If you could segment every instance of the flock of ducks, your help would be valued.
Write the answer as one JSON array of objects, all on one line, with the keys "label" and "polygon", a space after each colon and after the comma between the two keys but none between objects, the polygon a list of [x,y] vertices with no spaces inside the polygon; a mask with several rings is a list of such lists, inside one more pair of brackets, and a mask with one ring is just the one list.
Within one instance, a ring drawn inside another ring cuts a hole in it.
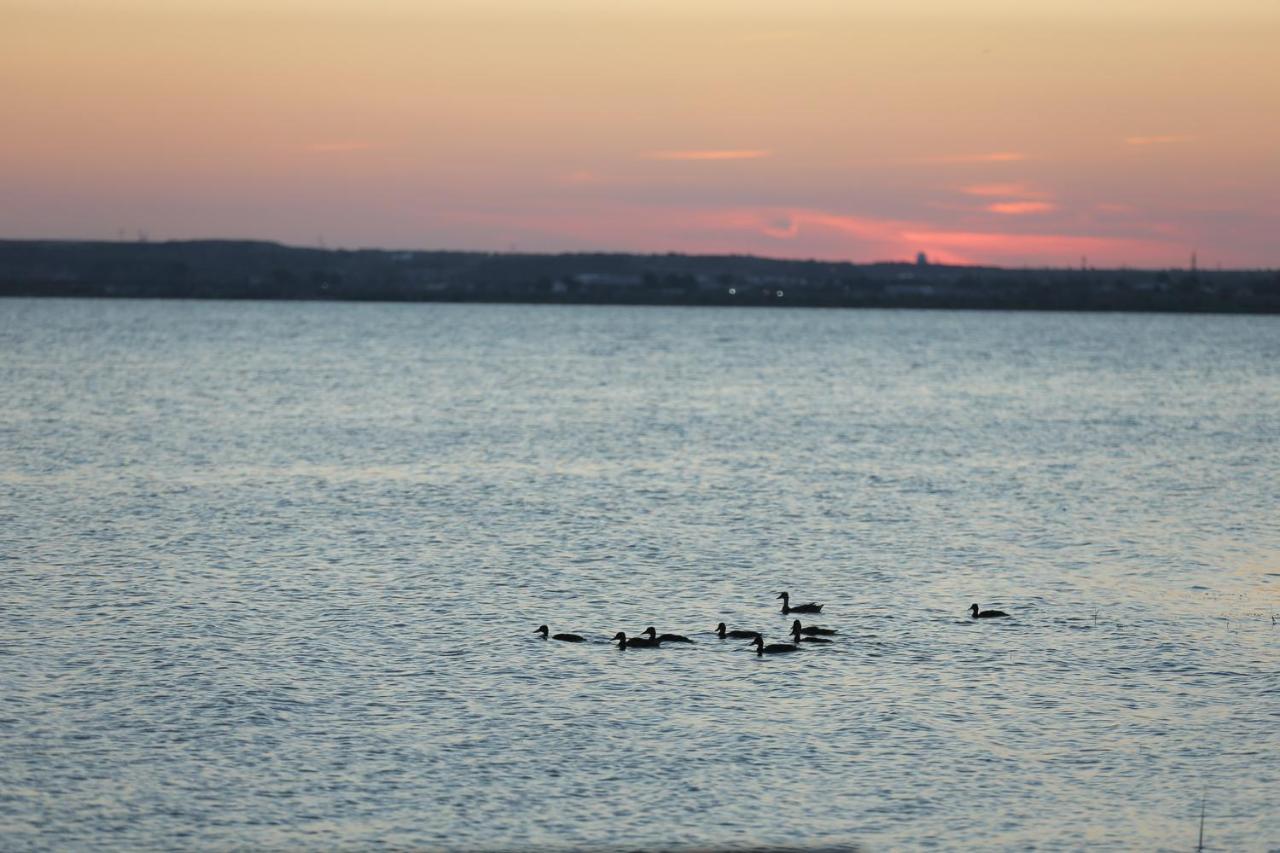
[{"label": "flock of ducks", "polygon": [[[729,630],[724,622],[717,623],[716,634],[719,639],[749,639],[756,649],[757,656],[795,652],[805,644],[828,644],[832,642],[828,637],[836,634],[837,630],[816,626],[805,626],[796,618],[791,627],[792,643],[765,643],[762,633],[756,631],[739,629]],[[618,643],[618,649],[639,648],[659,648],[662,643],[683,643],[690,644],[694,641],[683,635],[667,633],[659,634],[651,625],[637,636],[628,637],[625,632],[619,631],[610,640]],[[782,601],[781,611],[784,615],[797,614],[820,614],[824,605],[813,602],[792,606],[788,592],[783,591],[776,596]],[[575,643],[585,642],[585,638],[576,634],[562,633],[550,634],[548,626],[544,624],[535,631],[544,639]],[[977,619],[1008,617],[1008,613],[998,610],[981,610],[975,602],[969,609],[970,618]]]}]

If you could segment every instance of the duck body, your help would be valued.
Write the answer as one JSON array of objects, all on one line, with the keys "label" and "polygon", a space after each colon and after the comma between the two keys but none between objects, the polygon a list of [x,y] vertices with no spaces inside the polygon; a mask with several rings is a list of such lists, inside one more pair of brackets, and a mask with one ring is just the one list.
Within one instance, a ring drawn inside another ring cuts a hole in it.
[{"label": "duck body", "polygon": [[998,610],[990,610],[980,611],[978,603],[974,603],[969,607],[971,618],[978,619],[992,618],[1009,617],[1008,613]]},{"label": "duck body", "polygon": [[717,624],[717,634],[720,639],[733,638],[755,639],[762,636],[758,632],[746,630],[727,630],[725,623],[722,622]]},{"label": "duck body", "polygon": [[549,630],[547,625],[542,625],[534,632],[540,634],[544,640],[549,639],[566,642],[585,642],[584,638],[576,634],[560,633],[549,636]]},{"label": "duck body", "polygon": [[800,620],[793,620],[792,633],[799,633],[811,636],[830,636],[836,634],[837,630],[813,626],[802,626]]},{"label": "duck body", "polygon": [[783,644],[779,643],[766,645],[761,637],[757,636],[754,642],[758,657],[767,654],[775,654],[788,653],[797,651],[798,646],[793,644]]},{"label": "duck body", "polygon": [[641,635],[648,634],[648,639],[660,642],[693,643],[694,641],[685,636],[676,634],[665,633],[658,635],[654,627],[650,626],[643,631]]},{"label": "duck body", "polygon": [[783,601],[781,612],[785,615],[793,613],[820,613],[822,609],[823,605],[812,602],[795,606],[790,606],[789,601],[789,593],[784,591],[780,593],[777,598]]},{"label": "duck body", "polygon": [[797,646],[801,643],[829,644],[833,641],[824,637],[806,636],[802,635],[799,629],[793,627],[792,635],[795,643]]},{"label": "duck body", "polygon": [[637,637],[628,639],[624,632],[618,632],[613,638],[618,644],[618,649],[637,648],[659,648],[661,640],[656,639],[650,639],[642,637]]}]

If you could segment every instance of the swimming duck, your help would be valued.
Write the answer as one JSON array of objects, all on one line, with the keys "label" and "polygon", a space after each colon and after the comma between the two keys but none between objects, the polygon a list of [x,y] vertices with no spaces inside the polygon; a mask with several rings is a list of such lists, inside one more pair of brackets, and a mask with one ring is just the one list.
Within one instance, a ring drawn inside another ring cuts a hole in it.
[{"label": "swimming duck", "polygon": [[624,632],[619,631],[612,639],[618,642],[619,649],[636,648],[659,648],[661,640],[656,639],[651,639],[639,637],[628,639]]},{"label": "swimming duck", "polygon": [[717,634],[720,639],[731,638],[743,638],[752,639],[761,637],[759,632],[735,629],[731,631],[727,631],[725,623],[722,622],[717,624]]},{"label": "swimming duck", "polygon": [[796,613],[820,613],[822,609],[823,605],[811,602],[793,607],[789,605],[789,593],[784,591],[780,593],[777,598],[783,601],[781,613],[785,614]]},{"label": "swimming duck", "polygon": [[990,610],[980,611],[978,603],[973,603],[970,608],[971,618],[977,619],[986,618],[1009,617],[1008,613],[997,610]]},{"label": "swimming duck", "polygon": [[798,646],[793,644],[771,644],[765,645],[761,637],[757,636],[754,641],[757,651],[757,656],[762,656],[765,654],[772,654],[793,652],[797,650]]},{"label": "swimming duck", "polygon": [[656,639],[659,642],[694,643],[687,637],[682,635],[665,633],[658,636],[654,627],[650,626],[643,631],[640,635],[648,634],[650,640]]},{"label": "swimming duck", "polygon": [[[568,642],[584,642],[584,638],[576,634],[558,633],[549,637],[551,639]],[[542,625],[534,632],[541,634],[544,640],[548,639],[549,630],[547,625]]]},{"label": "swimming duck", "polygon": [[800,624],[798,620],[793,624],[792,631],[792,635],[796,644],[804,642],[811,643],[828,644],[833,641],[824,637],[808,636],[803,636]]},{"label": "swimming duck", "polygon": [[813,626],[802,626],[800,620],[793,620],[792,633],[798,632],[811,636],[827,636],[836,634],[837,630]]}]

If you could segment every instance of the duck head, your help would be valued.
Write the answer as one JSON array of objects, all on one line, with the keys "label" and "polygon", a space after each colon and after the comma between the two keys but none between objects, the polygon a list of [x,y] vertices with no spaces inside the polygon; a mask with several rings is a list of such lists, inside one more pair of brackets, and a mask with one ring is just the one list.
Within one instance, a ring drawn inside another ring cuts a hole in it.
[{"label": "duck head", "polygon": [[980,609],[978,603],[973,603],[969,608],[973,617],[976,617]]},{"label": "duck head", "polygon": [[548,626],[544,624],[538,628],[535,632],[541,634],[545,640],[548,636],[549,630]]},{"label": "duck head", "polygon": [[718,635],[722,640],[726,637],[727,628],[725,623],[721,622],[717,624],[716,629]]}]

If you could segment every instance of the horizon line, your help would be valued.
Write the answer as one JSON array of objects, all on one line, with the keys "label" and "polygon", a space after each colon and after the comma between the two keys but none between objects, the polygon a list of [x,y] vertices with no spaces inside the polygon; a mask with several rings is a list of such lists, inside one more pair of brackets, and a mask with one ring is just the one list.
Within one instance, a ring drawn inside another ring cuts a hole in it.
[{"label": "horizon line", "polygon": [[1069,265],[1008,265],[993,263],[960,264],[928,260],[921,264],[918,259],[884,259],[861,261],[849,258],[829,259],[815,257],[803,258],[746,253],[618,250],[606,249],[576,250],[521,250],[517,248],[502,250],[444,248],[414,248],[375,246],[361,246],[350,248],[341,246],[296,244],[274,239],[246,237],[210,237],[151,239],[144,236],[136,239],[115,239],[63,237],[29,238],[0,236],[0,243],[63,244],[95,244],[125,246],[153,246],[188,243],[242,243],[271,245],[293,250],[332,252],[435,253],[468,254],[511,257],[549,257],[583,255],[617,255],[637,257],[740,258],[784,263],[840,264],[852,266],[897,265],[962,269],[1043,270],[1086,272],[1116,271],[1183,272],[1280,272],[1280,263],[1272,266],[1221,266],[1204,267],[1194,263],[1183,266],[1146,266],[1123,264],[1115,266]]}]

